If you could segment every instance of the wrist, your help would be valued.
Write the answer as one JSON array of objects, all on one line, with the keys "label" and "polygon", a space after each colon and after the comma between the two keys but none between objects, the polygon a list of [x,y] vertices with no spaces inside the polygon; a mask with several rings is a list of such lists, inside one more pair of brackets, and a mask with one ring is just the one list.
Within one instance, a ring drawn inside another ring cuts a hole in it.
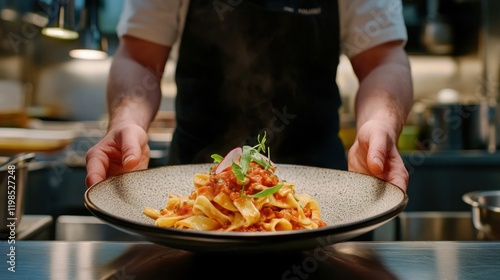
[{"label": "wrist", "polygon": [[405,119],[396,112],[395,112],[388,109],[375,112],[369,115],[365,115],[362,117],[358,118],[357,125],[358,130],[363,126],[368,123],[369,123],[375,127],[382,128],[383,131],[386,131],[393,140],[396,141],[402,131],[404,125]]},{"label": "wrist", "polygon": [[121,108],[117,108],[113,110],[109,117],[108,126],[108,130],[129,126],[133,126],[133,125],[141,127],[144,131],[148,130],[150,123],[150,117],[144,116],[146,115],[141,114],[139,110],[133,110],[127,107],[123,107]]}]

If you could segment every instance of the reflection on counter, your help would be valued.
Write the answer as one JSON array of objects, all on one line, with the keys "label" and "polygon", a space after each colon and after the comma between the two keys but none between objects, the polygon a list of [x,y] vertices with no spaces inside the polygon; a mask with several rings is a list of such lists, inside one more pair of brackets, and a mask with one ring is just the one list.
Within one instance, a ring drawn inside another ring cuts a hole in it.
[{"label": "reflection on counter", "polygon": [[119,230],[105,223],[93,216],[60,215],[56,220],[55,225],[55,240],[70,241],[146,241],[145,238]]},{"label": "reflection on counter", "polygon": [[[270,254],[227,256],[195,254],[144,242],[63,242],[25,241],[17,243],[16,255],[22,256],[16,269],[16,279],[164,279],[168,274],[168,279],[196,279],[202,273],[211,273],[215,268],[224,267],[213,274],[219,279],[247,279],[347,279],[482,279],[498,279],[498,260],[500,256],[500,243],[495,242],[343,242],[323,249],[319,248],[313,251],[271,255]],[[263,269],[254,267],[244,273],[242,269],[257,261],[261,261],[263,256],[271,262]],[[0,278],[5,279],[13,275],[4,268],[0,273]],[[0,250],[7,251],[7,243],[0,243]]]}]

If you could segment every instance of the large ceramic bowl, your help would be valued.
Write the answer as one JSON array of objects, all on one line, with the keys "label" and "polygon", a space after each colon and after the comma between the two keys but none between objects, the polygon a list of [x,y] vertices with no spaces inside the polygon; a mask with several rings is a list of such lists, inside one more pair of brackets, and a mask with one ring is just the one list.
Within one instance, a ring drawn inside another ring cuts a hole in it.
[{"label": "large ceramic bowl", "polygon": [[310,250],[353,238],[368,232],[393,219],[405,208],[408,202],[408,197],[401,189],[394,185],[374,177],[357,173],[332,169],[292,165],[277,165],[276,173],[281,179],[296,183],[295,189],[296,193],[307,193],[317,200],[321,208],[322,218],[329,226],[313,230],[296,230],[277,232],[219,232],[155,227],[153,220],[143,214],[144,207],[164,208],[170,194],[185,196],[189,195],[193,189],[193,178],[195,173],[202,173],[211,168],[211,164],[188,165],[168,166],[133,172],[110,178],[94,185],[87,190],[84,198],[86,207],[98,218],[124,231],[142,236],[152,242],[187,251],[218,253],[244,253],[298,251]]}]

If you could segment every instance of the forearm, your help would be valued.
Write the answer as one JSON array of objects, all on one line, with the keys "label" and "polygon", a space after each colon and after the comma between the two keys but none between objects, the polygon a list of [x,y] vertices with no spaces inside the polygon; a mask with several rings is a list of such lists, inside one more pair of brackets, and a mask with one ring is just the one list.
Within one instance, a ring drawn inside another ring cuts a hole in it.
[{"label": "forearm", "polygon": [[379,120],[387,124],[388,128],[394,132],[394,138],[399,135],[412,105],[413,99],[413,93],[410,68],[409,63],[404,51],[401,50],[390,54],[382,59],[386,60],[368,72],[361,74],[360,84],[355,103],[357,126],[358,129],[365,123],[370,120]]},{"label": "forearm", "polygon": [[[161,89],[160,91],[161,78],[156,77],[150,70],[145,68],[133,60],[126,58],[120,58],[113,61],[110,73],[107,89],[107,99],[110,124],[110,127],[124,122],[137,124],[147,130],[157,111],[161,100]],[[126,68],[128,71],[121,71]]]},{"label": "forearm", "polygon": [[111,66],[107,89],[107,100],[109,116],[109,126],[111,127],[125,123],[129,123],[136,124],[147,130],[150,124],[158,111],[161,100],[161,81],[165,65],[170,51],[170,47],[161,46],[129,37],[124,37],[115,55]]}]

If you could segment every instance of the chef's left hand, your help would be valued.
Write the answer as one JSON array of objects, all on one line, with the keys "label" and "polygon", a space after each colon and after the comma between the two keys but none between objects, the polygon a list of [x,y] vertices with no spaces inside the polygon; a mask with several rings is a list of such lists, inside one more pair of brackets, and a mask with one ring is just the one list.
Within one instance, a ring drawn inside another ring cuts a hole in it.
[{"label": "chef's left hand", "polygon": [[358,172],[375,176],[379,178],[390,182],[401,188],[406,192],[409,180],[409,174],[397,149],[397,136],[390,127],[387,127],[387,123],[381,120],[371,120],[364,123],[359,129],[355,141],[349,150],[348,155],[348,167],[350,171]]}]

